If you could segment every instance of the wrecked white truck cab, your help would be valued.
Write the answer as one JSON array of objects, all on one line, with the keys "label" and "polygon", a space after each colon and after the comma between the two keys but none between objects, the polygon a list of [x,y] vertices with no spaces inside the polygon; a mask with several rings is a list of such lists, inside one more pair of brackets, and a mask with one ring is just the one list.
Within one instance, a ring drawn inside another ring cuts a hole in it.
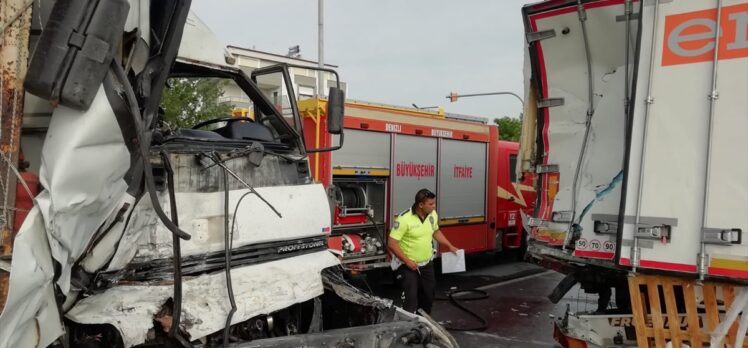
[{"label": "wrecked white truck cab", "polygon": [[[230,65],[221,45],[198,18],[188,15],[190,1],[101,1],[75,0],[43,4],[52,9],[30,62],[25,84],[27,91],[55,105],[41,153],[40,181],[44,187],[16,238],[10,274],[10,292],[0,320],[0,347],[40,347],[225,346],[408,346],[412,344],[456,347],[453,338],[430,319],[406,313],[386,301],[363,293],[345,282],[337,259],[327,249],[326,234],[330,228],[330,209],[324,188],[311,180],[306,152],[332,149],[304,149],[302,127],[294,102],[280,103],[267,95],[280,88],[289,101],[295,101],[287,67],[279,66],[255,70],[250,76]],[[170,78],[198,78],[221,79],[237,85],[253,103],[254,118],[219,116],[183,130],[164,123],[160,97]],[[329,133],[342,133],[343,91],[330,88]]]}]

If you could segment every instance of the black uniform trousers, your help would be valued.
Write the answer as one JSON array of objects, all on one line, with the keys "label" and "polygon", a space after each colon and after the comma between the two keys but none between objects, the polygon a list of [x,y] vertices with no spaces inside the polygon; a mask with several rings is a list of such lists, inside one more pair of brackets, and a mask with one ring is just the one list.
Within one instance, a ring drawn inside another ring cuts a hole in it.
[{"label": "black uniform trousers", "polygon": [[397,277],[400,282],[404,292],[405,296],[403,307],[407,312],[416,313],[418,308],[423,309],[426,313],[430,314],[433,304],[435,293],[435,272],[432,260],[424,266],[419,267],[417,271],[410,270],[406,265],[401,265],[397,271]]}]

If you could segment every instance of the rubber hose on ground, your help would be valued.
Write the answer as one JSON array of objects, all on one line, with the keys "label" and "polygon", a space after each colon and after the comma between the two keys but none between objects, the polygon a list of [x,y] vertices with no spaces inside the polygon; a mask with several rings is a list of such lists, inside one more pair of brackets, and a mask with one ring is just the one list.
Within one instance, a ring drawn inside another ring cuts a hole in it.
[{"label": "rubber hose on ground", "polygon": [[[435,300],[442,301],[449,301],[456,307],[477,320],[480,324],[476,326],[466,327],[458,327],[446,325],[442,325],[448,330],[453,331],[485,331],[488,327],[488,320],[465,306],[462,302],[466,302],[487,299],[490,297],[486,291],[475,289],[466,289],[464,290],[459,290],[449,291],[445,297],[436,296]],[[461,294],[474,294],[471,296],[462,296],[456,297]]]}]

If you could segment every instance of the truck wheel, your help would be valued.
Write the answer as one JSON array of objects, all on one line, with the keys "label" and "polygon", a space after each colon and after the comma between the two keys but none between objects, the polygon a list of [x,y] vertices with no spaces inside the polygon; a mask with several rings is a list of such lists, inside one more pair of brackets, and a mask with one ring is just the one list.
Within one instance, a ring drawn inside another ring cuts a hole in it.
[{"label": "truck wheel", "polygon": [[627,284],[623,284],[615,286],[615,295],[616,307],[624,313],[631,313],[630,292]]},{"label": "truck wheel", "polygon": [[519,261],[524,261],[528,246],[527,237],[526,233],[524,230],[524,228],[520,228],[520,246],[516,251],[516,260]]}]

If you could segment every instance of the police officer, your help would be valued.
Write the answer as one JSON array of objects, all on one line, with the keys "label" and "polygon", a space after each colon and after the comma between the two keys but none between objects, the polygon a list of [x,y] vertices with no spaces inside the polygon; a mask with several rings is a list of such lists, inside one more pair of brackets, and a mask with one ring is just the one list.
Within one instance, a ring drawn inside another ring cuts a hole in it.
[{"label": "police officer", "polygon": [[459,250],[449,242],[439,229],[438,216],[435,210],[436,195],[427,189],[420,189],[415,196],[415,201],[412,207],[398,216],[389,235],[388,248],[394,254],[392,268],[397,271],[397,277],[401,282],[405,296],[404,310],[414,313],[419,307],[427,313],[431,312],[435,291],[435,276],[433,264],[432,240],[436,240],[441,245],[446,247],[452,252]]}]

